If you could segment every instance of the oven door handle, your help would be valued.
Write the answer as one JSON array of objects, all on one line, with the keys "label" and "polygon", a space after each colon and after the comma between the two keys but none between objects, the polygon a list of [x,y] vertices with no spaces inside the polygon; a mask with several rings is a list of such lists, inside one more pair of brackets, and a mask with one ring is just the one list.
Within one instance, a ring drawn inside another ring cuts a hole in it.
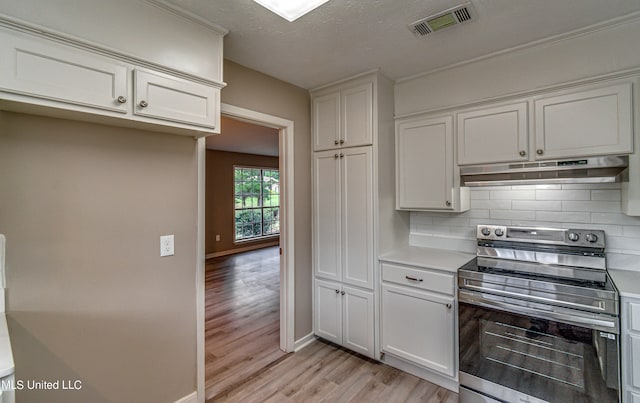
[{"label": "oven door handle", "polygon": [[574,310],[567,312],[559,312],[563,309],[547,305],[544,306],[550,309],[546,310],[521,305],[524,301],[506,297],[459,289],[459,302],[500,310],[516,314],[520,314],[559,322],[619,334],[618,324],[615,318],[607,319],[599,319],[595,318],[591,315],[579,313]]}]

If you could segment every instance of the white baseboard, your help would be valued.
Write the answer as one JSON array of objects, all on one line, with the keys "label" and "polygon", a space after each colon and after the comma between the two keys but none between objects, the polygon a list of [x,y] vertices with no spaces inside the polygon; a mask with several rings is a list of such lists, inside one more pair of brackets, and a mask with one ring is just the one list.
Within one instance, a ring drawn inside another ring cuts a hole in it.
[{"label": "white baseboard", "polygon": [[197,391],[195,391],[190,394],[176,401],[175,403],[196,403],[198,402],[197,397]]},{"label": "white baseboard", "polygon": [[311,343],[316,340],[313,332],[305,336],[294,342],[294,352],[297,352],[302,349],[306,347]]},{"label": "white baseboard", "polygon": [[224,256],[239,253],[246,252],[258,249],[275,246],[279,245],[280,241],[276,240],[268,243],[264,243],[252,245],[247,246],[230,250],[217,252],[204,255],[206,259]]}]

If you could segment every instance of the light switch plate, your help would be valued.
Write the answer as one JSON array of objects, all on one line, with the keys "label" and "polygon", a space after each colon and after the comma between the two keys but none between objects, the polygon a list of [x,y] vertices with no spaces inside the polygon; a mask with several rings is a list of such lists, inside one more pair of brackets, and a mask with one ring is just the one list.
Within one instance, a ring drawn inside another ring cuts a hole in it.
[{"label": "light switch plate", "polygon": [[170,235],[165,235],[160,237],[160,255],[161,257],[170,256],[174,255],[174,235],[172,234]]}]

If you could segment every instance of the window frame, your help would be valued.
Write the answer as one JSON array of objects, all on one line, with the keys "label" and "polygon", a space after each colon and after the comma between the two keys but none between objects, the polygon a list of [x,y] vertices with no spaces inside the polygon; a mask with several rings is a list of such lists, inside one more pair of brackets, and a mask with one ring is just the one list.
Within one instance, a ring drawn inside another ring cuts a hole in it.
[{"label": "window frame", "polygon": [[[279,167],[254,166],[246,165],[238,165],[234,164],[233,169],[233,243],[238,244],[255,241],[278,238],[280,237],[280,228],[277,233],[264,234],[264,209],[277,207],[279,211],[281,207],[280,202],[281,193],[278,191],[278,206],[266,206],[262,205],[257,207],[237,208],[235,202],[236,195],[235,188],[237,183],[235,178],[236,170],[239,169],[243,169],[260,170],[260,203],[263,204],[263,188],[264,182],[262,179],[264,176],[264,171],[277,171],[279,175],[280,171]],[[261,216],[261,221],[262,235],[249,238],[236,239],[237,233],[236,212],[240,210],[260,210]],[[278,186],[280,186],[280,175],[278,176]],[[278,213],[278,223],[280,223],[280,216]]]}]

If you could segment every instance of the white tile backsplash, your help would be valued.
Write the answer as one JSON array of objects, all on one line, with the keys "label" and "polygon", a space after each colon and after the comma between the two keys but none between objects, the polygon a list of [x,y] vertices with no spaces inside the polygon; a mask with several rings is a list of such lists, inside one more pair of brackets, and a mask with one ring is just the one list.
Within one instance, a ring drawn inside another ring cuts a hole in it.
[{"label": "white tile backsplash", "polygon": [[640,217],[631,217],[620,213],[621,184],[608,184],[542,185],[512,186],[497,186],[477,188],[470,188],[471,210],[463,213],[411,212],[411,242],[416,244],[431,243],[440,236],[450,239],[474,240],[476,225],[483,224],[533,226],[542,226],[556,228],[590,228],[604,230],[608,239],[607,250],[613,252],[640,255]]},{"label": "white tile backsplash", "polygon": [[585,189],[579,190],[544,190],[536,190],[536,200],[556,200],[560,201],[567,200],[590,200],[591,191]]}]

